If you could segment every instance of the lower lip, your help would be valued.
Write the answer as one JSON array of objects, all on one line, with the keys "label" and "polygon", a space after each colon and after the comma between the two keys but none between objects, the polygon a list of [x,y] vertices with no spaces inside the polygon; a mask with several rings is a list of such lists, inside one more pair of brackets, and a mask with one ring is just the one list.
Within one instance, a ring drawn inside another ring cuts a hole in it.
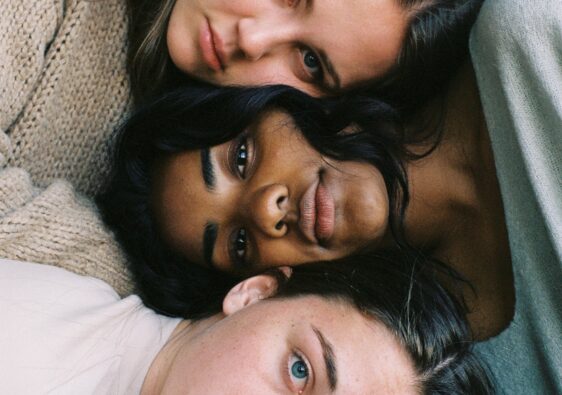
[{"label": "lower lip", "polygon": [[221,71],[222,67],[221,63],[217,55],[215,47],[213,41],[213,37],[208,19],[205,19],[201,25],[199,33],[199,43],[205,63],[214,71]]},{"label": "lower lip", "polygon": [[325,241],[329,239],[334,233],[335,221],[335,207],[333,198],[328,189],[324,185],[322,181],[318,185],[315,196],[316,210],[315,236],[318,240]]}]

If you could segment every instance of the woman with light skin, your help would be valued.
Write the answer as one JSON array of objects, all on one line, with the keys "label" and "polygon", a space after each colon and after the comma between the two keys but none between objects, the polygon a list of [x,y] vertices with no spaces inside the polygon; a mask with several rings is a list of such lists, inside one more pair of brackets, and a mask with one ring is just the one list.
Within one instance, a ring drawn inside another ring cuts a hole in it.
[{"label": "woman with light skin", "polygon": [[5,324],[0,332],[2,379],[0,387],[6,393],[37,393],[52,392],[89,394],[265,394],[487,394],[494,393],[485,372],[471,353],[467,327],[460,306],[432,279],[425,276],[404,260],[371,256],[350,264],[332,263],[308,265],[292,270],[286,267],[246,279],[200,307],[200,318],[180,319],[159,315],[144,307],[136,294],[121,300],[106,283],[49,266],[2,260],[0,267],[0,308]]},{"label": "woman with light skin", "polygon": [[466,55],[468,33],[481,4],[480,0],[356,0],[352,2],[327,0],[307,1],[303,0],[263,1],[244,0],[235,2],[224,0],[170,0],[152,1],[130,0],[131,20],[129,67],[134,93],[137,99],[160,88],[177,84],[182,74],[217,85],[251,86],[277,84],[289,85],[316,96],[335,95],[358,88],[366,89],[378,82],[392,98],[415,94],[419,105],[421,97],[438,92]]}]

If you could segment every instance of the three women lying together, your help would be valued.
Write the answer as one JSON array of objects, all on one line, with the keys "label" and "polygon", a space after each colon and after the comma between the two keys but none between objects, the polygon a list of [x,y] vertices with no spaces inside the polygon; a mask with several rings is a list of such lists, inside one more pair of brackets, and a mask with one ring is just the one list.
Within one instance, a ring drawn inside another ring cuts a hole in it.
[{"label": "three women lying together", "polygon": [[[428,169],[462,173],[456,166],[444,166],[461,144],[467,164],[474,160],[488,170],[490,158],[481,147],[448,139],[410,147],[408,131],[399,127],[392,109],[379,101],[357,98],[321,102],[289,87],[211,89],[203,86],[171,92],[138,110],[123,128],[119,142],[115,173],[101,201],[106,218],[130,255],[131,267],[143,302],[164,316],[145,308],[137,295],[120,300],[107,284],[50,267],[4,261],[0,268],[2,285],[0,302],[11,317],[3,347],[10,360],[6,388],[19,388],[33,368],[33,385],[55,391],[89,393],[265,393],[469,393],[473,394],[493,392],[487,375],[471,352],[472,337],[487,337],[505,323],[490,320],[490,311],[505,311],[492,297],[488,304],[470,296],[473,290],[487,292],[487,285],[462,268],[485,257],[467,253],[451,232],[450,249],[440,250],[430,221],[451,216],[468,208],[470,201],[452,212],[440,202],[453,200],[457,188],[434,181],[425,186],[417,180]],[[482,203],[493,212],[499,196]],[[465,299],[473,311],[466,321]],[[451,256],[450,265],[440,262],[444,255]],[[463,188],[469,188],[472,178],[467,176]],[[499,263],[509,264],[509,254]],[[461,233],[471,235],[468,227]]]}]

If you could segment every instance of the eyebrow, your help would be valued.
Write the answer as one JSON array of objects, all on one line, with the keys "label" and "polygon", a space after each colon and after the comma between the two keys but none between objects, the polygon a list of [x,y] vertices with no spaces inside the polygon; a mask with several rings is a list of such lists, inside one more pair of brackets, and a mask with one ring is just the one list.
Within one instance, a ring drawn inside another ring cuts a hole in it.
[{"label": "eyebrow", "polygon": [[213,267],[214,265],[212,259],[218,231],[218,224],[213,222],[207,222],[204,229],[203,238],[203,255],[206,266]]},{"label": "eyebrow", "polygon": [[333,80],[333,84],[329,84],[327,87],[328,90],[334,93],[341,92],[341,79],[334,66],[327,55],[322,49],[318,49],[317,52],[326,68],[326,70]]},{"label": "eyebrow", "polygon": [[333,393],[337,386],[337,377],[336,360],[332,345],[323,335],[320,330],[312,326],[312,328],[317,337],[323,351],[323,356],[328,379],[330,388]]},{"label": "eyebrow", "polygon": [[209,148],[205,148],[200,150],[201,165],[201,169],[203,177],[204,182],[206,187],[209,191],[213,191],[215,187],[215,183],[216,179],[213,165],[211,159],[211,153]]}]

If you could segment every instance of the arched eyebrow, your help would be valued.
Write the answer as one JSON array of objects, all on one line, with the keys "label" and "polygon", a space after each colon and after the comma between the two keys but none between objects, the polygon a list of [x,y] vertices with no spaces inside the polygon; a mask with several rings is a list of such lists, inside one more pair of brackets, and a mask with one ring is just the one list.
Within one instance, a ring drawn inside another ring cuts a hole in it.
[{"label": "arched eyebrow", "polygon": [[201,165],[201,169],[204,182],[207,190],[212,191],[215,189],[216,178],[214,169],[211,158],[211,153],[209,148],[205,148],[200,150]]},{"label": "arched eyebrow", "polygon": [[323,357],[324,359],[326,372],[330,388],[333,393],[336,389],[337,385],[337,374],[335,353],[334,352],[333,347],[330,342],[326,339],[318,328],[312,326],[312,328],[317,337],[323,351]]}]

